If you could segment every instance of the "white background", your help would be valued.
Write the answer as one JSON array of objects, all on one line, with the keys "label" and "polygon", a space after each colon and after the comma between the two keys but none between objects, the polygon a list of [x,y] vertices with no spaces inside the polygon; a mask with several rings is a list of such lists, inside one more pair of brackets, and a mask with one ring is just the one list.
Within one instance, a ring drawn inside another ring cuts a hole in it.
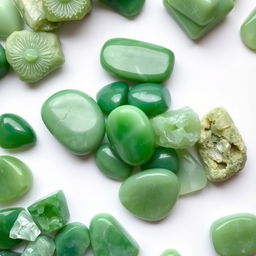
[{"label": "white background", "polygon": [[[85,20],[66,24],[58,31],[66,58],[66,62],[63,68],[33,86],[22,83],[13,72],[0,81],[0,113],[16,113],[25,118],[34,128],[38,136],[38,142],[36,146],[26,151],[10,152],[0,149],[0,154],[10,154],[23,160],[34,172],[34,187],[22,200],[7,206],[28,206],[36,200],[58,189],[64,189],[70,209],[71,221],[81,221],[87,225],[95,214],[104,212],[109,213],[116,217],[141,246],[141,256],[158,256],[164,249],[175,248],[184,256],[212,256],[216,255],[211,245],[209,237],[209,229],[212,222],[219,217],[240,212],[256,213],[256,160],[255,156],[256,120],[256,102],[255,98],[256,74],[256,54],[245,47],[240,40],[239,30],[242,23],[255,6],[255,0],[237,1],[235,7],[226,20],[200,41],[195,43],[186,36],[164,9],[161,1],[147,0],[142,13],[133,20],[126,19],[96,2],[92,12]],[[94,97],[102,86],[117,80],[102,69],[99,60],[100,49],[105,41],[114,37],[126,37],[150,42],[170,48],[176,54],[176,63],[172,77],[166,83],[172,94],[172,109],[190,106],[202,116],[214,107],[223,106],[232,116],[248,147],[248,161],[245,169],[239,175],[220,185],[210,185],[202,192],[182,198],[177,203],[169,217],[158,223],[148,223],[135,218],[120,205],[118,198],[119,182],[113,181],[105,177],[98,171],[94,161],[94,156],[82,157],[74,156],[56,141],[48,131],[41,120],[40,111],[43,102],[55,92],[68,88],[79,89]]]}]

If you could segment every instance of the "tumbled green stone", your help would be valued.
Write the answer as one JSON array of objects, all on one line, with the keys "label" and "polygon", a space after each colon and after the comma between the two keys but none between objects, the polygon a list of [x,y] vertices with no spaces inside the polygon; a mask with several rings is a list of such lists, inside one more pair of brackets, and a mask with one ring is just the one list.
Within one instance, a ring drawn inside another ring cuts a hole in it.
[{"label": "tumbled green stone", "polygon": [[13,239],[10,238],[9,235],[11,229],[16,220],[23,208],[8,208],[10,209],[6,209],[0,210],[0,250],[11,249],[18,245],[20,242],[21,244],[21,240]]},{"label": "tumbled green stone", "polygon": [[179,183],[176,175],[168,170],[164,169],[150,169],[134,175],[130,177],[124,182],[120,188],[119,194],[119,198],[124,207],[130,212],[139,218],[148,221],[158,221],[166,217],[174,206],[177,200],[179,192]]},{"label": "tumbled green stone", "polygon": [[28,207],[28,211],[29,211],[33,219],[41,230],[45,233],[50,233],[56,231],[60,229],[65,225],[69,218],[69,211],[64,193],[62,191],[58,191],[40,200]]},{"label": "tumbled green stone", "polygon": [[30,190],[31,186],[32,188],[33,178],[32,173],[27,165],[17,158],[10,156],[0,156],[0,203],[5,203],[19,199],[21,197]]},{"label": "tumbled green stone", "polygon": [[161,84],[153,83],[144,83],[135,86],[131,88],[129,93],[128,96],[128,104],[131,105],[135,106],[141,109],[145,113],[149,116],[154,116],[160,114],[164,112],[169,108],[171,101],[171,97],[168,89],[162,85]]},{"label": "tumbled green stone", "polygon": [[102,88],[97,94],[97,102],[101,109],[105,114],[108,114],[116,108],[122,105],[123,105],[127,104],[127,100],[129,89],[128,84],[124,82],[114,82]]},{"label": "tumbled green stone", "polygon": [[77,223],[72,223],[68,224],[56,234],[55,240],[56,248],[56,255],[59,256],[84,256],[90,244],[89,230],[88,229],[84,224],[76,222]]},{"label": "tumbled green stone", "polygon": [[108,214],[97,214],[91,221],[89,230],[90,234],[91,242],[94,256],[137,256],[139,253],[139,247],[135,240],[131,237],[116,219],[112,216]]},{"label": "tumbled green stone", "polygon": [[164,251],[160,256],[181,256],[176,250],[170,249],[168,249]]},{"label": "tumbled green stone", "polygon": [[211,229],[211,237],[213,245],[217,253],[221,256],[251,256],[256,254],[256,216],[251,214],[246,214],[238,214],[225,217],[217,220],[212,224]]},{"label": "tumbled green stone", "polygon": [[8,62],[7,61],[5,50],[1,44],[0,45],[0,78],[4,77],[8,72],[10,68],[10,66]]},{"label": "tumbled green stone", "polygon": [[200,134],[200,121],[197,113],[195,113],[192,109],[188,107],[166,112],[155,117],[151,119],[151,121],[156,137],[156,143],[160,146],[169,148],[182,149],[187,148],[192,146],[199,140]]},{"label": "tumbled green stone", "polygon": [[120,77],[125,79],[143,82],[157,82],[161,83],[169,78],[172,72],[174,64],[174,54],[169,49],[156,45],[145,42],[130,39],[120,38],[115,38],[107,41],[104,45],[101,52],[101,63],[104,69]]},{"label": "tumbled green stone", "polygon": [[18,253],[9,251],[0,251],[0,256],[19,256],[22,254]]},{"label": "tumbled green stone", "polygon": [[69,150],[76,155],[84,155],[92,152],[96,150],[100,144],[105,134],[105,122],[104,117],[98,105],[89,95],[77,90],[65,90],[58,92],[47,99],[42,108],[41,112],[42,118],[45,124],[54,137]]},{"label": "tumbled green stone", "polygon": [[133,168],[129,165],[122,161],[112,148],[110,144],[104,144],[97,150],[96,157],[96,164],[97,166],[103,174],[111,178],[118,180],[123,180],[129,177],[132,173]]},{"label": "tumbled green stone", "polygon": [[150,122],[145,114],[139,109],[137,107],[125,105],[117,108],[111,112],[107,120],[106,127],[107,135],[110,142],[122,160],[131,165],[138,165],[143,164],[148,161],[151,157],[154,151],[155,141],[154,133],[152,128]]}]

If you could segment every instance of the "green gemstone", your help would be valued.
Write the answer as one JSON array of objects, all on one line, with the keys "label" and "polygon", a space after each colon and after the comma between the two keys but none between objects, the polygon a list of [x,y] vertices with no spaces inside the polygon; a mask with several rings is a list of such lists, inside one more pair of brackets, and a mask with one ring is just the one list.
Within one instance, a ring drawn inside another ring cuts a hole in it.
[{"label": "green gemstone", "polygon": [[123,161],[131,165],[139,165],[144,163],[148,161],[151,157],[154,151],[155,139],[153,131],[150,123],[146,115],[139,109],[133,106],[126,105],[117,108],[109,115],[106,126],[107,134],[109,141]]},{"label": "green gemstone", "polygon": [[176,250],[170,249],[168,249],[164,251],[160,256],[181,256]]},{"label": "green gemstone", "polygon": [[139,108],[143,111],[149,116],[154,116],[160,114],[164,112],[169,108],[171,101],[171,97],[168,89],[162,85],[161,84],[153,83],[143,83],[145,84],[140,84],[133,87],[131,89],[128,95],[128,104],[135,106]]},{"label": "green gemstone", "polygon": [[101,53],[101,63],[104,69],[120,77],[125,79],[143,82],[157,82],[161,83],[169,78],[172,72],[174,64],[174,54],[169,49],[156,45],[145,42],[122,38],[115,38],[106,42],[103,47]]},{"label": "green gemstone", "polygon": [[108,114],[116,108],[122,105],[123,105],[127,104],[127,100],[129,89],[128,84],[124,82],[114,82],[102,88],[97,94],[97,102],[101,109],[105,114]]},{"label": "green gemstone", "polygon": [[4,77],[8,72],[10,68],[10,66],[8,62],[7,62],[5,50],[1,44],[0,45],[0,78]]},{"label": "green gemstone", "polygon": [[219,219],[212,224],[211,229],[211,237],[213,245],[217,253],[221,256],[253,256],[256,252],[256,216],[251,214],[237,214],[235,215],[227,216],[223,218]]},{"label": "green gemstone", "polygon": [[0,156],[0,203],[5,203],[16,200],[20,198],[29,191],[32,186],[33,181],[33,177],[31,172],[28,166],[20,160],[14,157],[10,156]]},{"label": "green gemstone", "polygon": [[15,240],[10,238],[9,235],[11,229],[16,220],[23,208],[12,208],[8,209],[0,210],[0,250],[11,249],[18,245],[20,242],[21,244],[21,240]]},{"label": "green gemstone", "polygon": [[150,169],[134,175],[128,178],[122,185],[119,192],[119,198],[124,207],[133,214],[138,217],[144,220],[149,221],[158,221],[166,217],[174,206],[177,200],[179,192],[179,183],[176,175],[168,170],[164,169]]},{"label": "green gemstone", "polygon": [[33,219],[39,227],[44,233],[50,233],[56,231],[60,229],[65,225],[69,218],[69,212],[65,196],[63,192],[62,191],[58,191],[40,200],[28,207],[28,211],[29,211]]},{"label": "green gemstone", "polygon": [[19,256],[22,254],[18,253],[9,251],[0,251],[0,256]]},{"label": "green gemstone", "polygon": [[68,224],[62,229],[58,232],[55,239],[56,249],[56,255],[59,256],[84,256],[90,244],[89,230],[88,229],[84,224],[80,223],[76,222],[78,223],[72,223]]},{"label": "green gemstone", "polygon": [[7,149],[12,149],[31,145],[35,143],[36,141],[36,137],[35,133],[29,123],[21,117],[17,115],[13,114],[4,114],[0,116],[0,146]]},{"label": "green gemstone", "polygon": [[73,153],[79,155],[84,155],[92,152],[96,150],[100,144],[105,134],[105,121],[102,113],[96,102],[89,96],[81,91],[73,90],[63,90],[51,96],[43,105],[41,115],[45,124],[54,137],[69,150]]},{"label": "green gemstone", "polygon": [[171,171],[176,174],[177,173],[179,168],[179,164],[177,152],[173,149],[169,148],[157,147],[159,148],[156,148],[154,153],[150,160],[148,162],[141,166],[141,169],[144,170],[157,168],[166,169]]},{"label": "green gemstone", "polygon": [[129,177],[132,173],[133,168],[129,165],[122,161],[114,151],[110,144],[103,144],[98,150],[96,154],[96,164],[101,171],[102,173],[111,178],[118,180],[123,180]]},{"label": "green gemstone", "polygon": [[93,256],[137,256],[139,253],[139,247],[135,240],[131,237],[121,225],[115,218],[108,214],[98,214],[91,220],[90,227],[90,235],[93,252]]}]

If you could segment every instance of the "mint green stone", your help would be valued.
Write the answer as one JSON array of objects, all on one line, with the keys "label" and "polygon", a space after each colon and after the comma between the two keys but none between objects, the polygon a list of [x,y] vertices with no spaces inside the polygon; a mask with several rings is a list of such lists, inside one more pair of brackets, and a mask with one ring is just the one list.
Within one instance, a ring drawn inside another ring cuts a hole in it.
[{"label": "mint green stone", "polygon": [[160,256],[181,256],[176,250],[170,249],[168,249],[164,251]]},{"label": "mint green stone", "polygon": [[19,256],[22,254],[18,253],[9,251],[0,251],[0,256]]},{"label": "mint green stone", "polygon": [[97,214],[91,221],[89,229],[90,233],[91,242],[94,256],[137,256],[139,253],[139,247],[135,240],[131,237],[116,219],[112,216],[108,214]]}]

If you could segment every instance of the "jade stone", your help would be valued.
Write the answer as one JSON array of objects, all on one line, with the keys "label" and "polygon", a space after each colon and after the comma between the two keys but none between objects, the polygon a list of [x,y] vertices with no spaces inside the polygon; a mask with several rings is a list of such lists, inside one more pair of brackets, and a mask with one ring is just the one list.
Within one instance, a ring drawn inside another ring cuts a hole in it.
[{"label": "jade stone", "polygon": [[27,165],[17,158],[10,156],[0,156],[0,203],[5,203],[10,202],[16,200],[20,198],[24,195],[31,189],[33,181],[33,177],[31,171]]},{"label": "jade stone", "polygon": [[5,50],[1,44],[0,45],[0,79],[5,76],[8,72],[10,68],[10,66],[8,62],[7,61]]},{"label": "jade stone", "polygon": [[169,148],[157,147],[153,155],[149,161],[143,165],[141,167],[142,170],[152,169],[157,168],[166,169],[171,171],[176,174],[177,174],[179,168],[179,164],[178,157],[176,150]]},{"label": "jade stone", "polygon": [[179,193],[179,183],[176,175],[168,170],[164,169],[150,169],[134,175],[130,177],[124,182],[120,188],[119,193],[119,198],[124,207],[130,212],[139,218],[148,221],[158,221],[163,219],[169,214],[171,210],[174,206],[177,200]]},{"label": "jade stone", "polygon": [[28,211],[29,211],[33,219],[40,229],[45,233],[50,233],[56,231],[60,229],[65,225],[69,218],[69,211],[64,193],[62,191],[58,191],[40,200],[28,207]]},{"label": "jade stone", "polygon": [[156,143],[160,146],[169,148],[182,149],[187,148],[192,146],[199,140],[200,134],[200,122],[198,114],[188,107],[166,112],[155,117],[151,119],[151,121],[156,137]]},{"label": "jade stone", "polygon": [[164,251],[160,256],[181,256],[176,250],[170,249],[168,249]]},{"label": "jade stone", "polygon": [[160,83],[168,79],[172,72],[174,64],[174,56],[173,52],[166,48],[156,45],[145,42],[130,39],[120,38],[115,38],[107,41],[104,45],[101,51],[101,63],[104,69],[109,72],[113,73],[115,75],[124,79],[137,81],[140,82],[153,82]]},{"label": "jade stone", "polygon": [[49,130],[56,139],[69,150],[76,155],[85,155],[96,150],[102,141],[105,133],[105,122],[104,117],[98,105],[89,95],[77,90],[64,90],[59,92],[58,92],[46,100],[42,107],[41,113],[43,121]]},{"label": "jade stone", "polygon": [[222,108],[216,108],[211,111],[202,119],[201,124],[201,136],[198,142],[198,150],[202,160],[206,168],[207,174],[209,181],[214,182],[222,182],[227,180],[242,170],[245,165],[247,158],[246,147],[244,142],[241,136],[232,119],[226,110]]},{"label": "jade stone", "polygon": [[4,114],[0,116],[0,145],[2,148],[9,149],[14,149],[26,146],[30,146],[36,142],[36,137],[35,133],[33,129],[28,122],[21,117],[17,115],[13,114]]},{"label": "jade stone", "polygon": [[107,135],[110,143],[114,148],[123,161],[130,165],[139,165],[143,164],[149,160],[153,154],[155,145],[155,139],[153,130],[151,126],[150,122],[145,114],[139,109],[137,107],[125,105],[117,108],[113,111],[112,111],[107,120],[106,127]]},{"label": "jade stone", "polygon": [[116,108],[122,105],[123,105],[127,104],[127,100],[129,89],[128,84],[124,82],[114,82],[102,88],[97,94],[97,102],[102,111],[106,114],[108,114]]},{"label": "jade stone", "polygon": [[18,253],[9,251],[4,250],[6,251],[0,251],[0,256],[19,256],[22,254]]},{"label": "jade stone", "polygon": [[22,242],[20,241],[22,240],[15,239],[11,239],[9,236],[10,231],[12,227],[23,208],[10,208],[8,209],[0,210],[0,250],[12,249],[13,248]]},{"label": "jade stone", "polygon": [[55,240],[56,248],[56,255],[59,256],[84,256],[86,252],[90,245],[89,229],[84,225],[84,224],[76,222],[77,223],[72,223],[68,224],[56,234]]},{"label": "jade stone", "polygon": [[110,144],[104,144],[97,150],[96,157],[96,164],[97,166],[103,174],[113,179],[120,180],[124,180],[129,177],[132,173],[133,168],[129,165],[122,161],[113,149]]},{"label": "jade stone", "polygon": [[97,214],[91,221],[89,229],[90,233],[91,242],[94,256],[137,256],[139,253],[139,247],[137,243],[127,232],[116,219],[112,216],[108,214]]},{"label": "jade stone", "polygon": [[212,224],[210,233],[211,233],[212,242],[216,252],[221,256],[251,256],[256,254],[256,219],[255,215],[242,213],[243,214],[238,214],[225,217],[217,220]]},{"label": "jade stone", "polygon": [[161,84],[153,83],[143,83],[132,87],[128,95],[128,104],[131,105],[135,106],[141,109],[145,113],[149,116],[154,116],[162,113],[166,111],[169,107],[171,103],[171,97],[168,89],[162,85]]}]

